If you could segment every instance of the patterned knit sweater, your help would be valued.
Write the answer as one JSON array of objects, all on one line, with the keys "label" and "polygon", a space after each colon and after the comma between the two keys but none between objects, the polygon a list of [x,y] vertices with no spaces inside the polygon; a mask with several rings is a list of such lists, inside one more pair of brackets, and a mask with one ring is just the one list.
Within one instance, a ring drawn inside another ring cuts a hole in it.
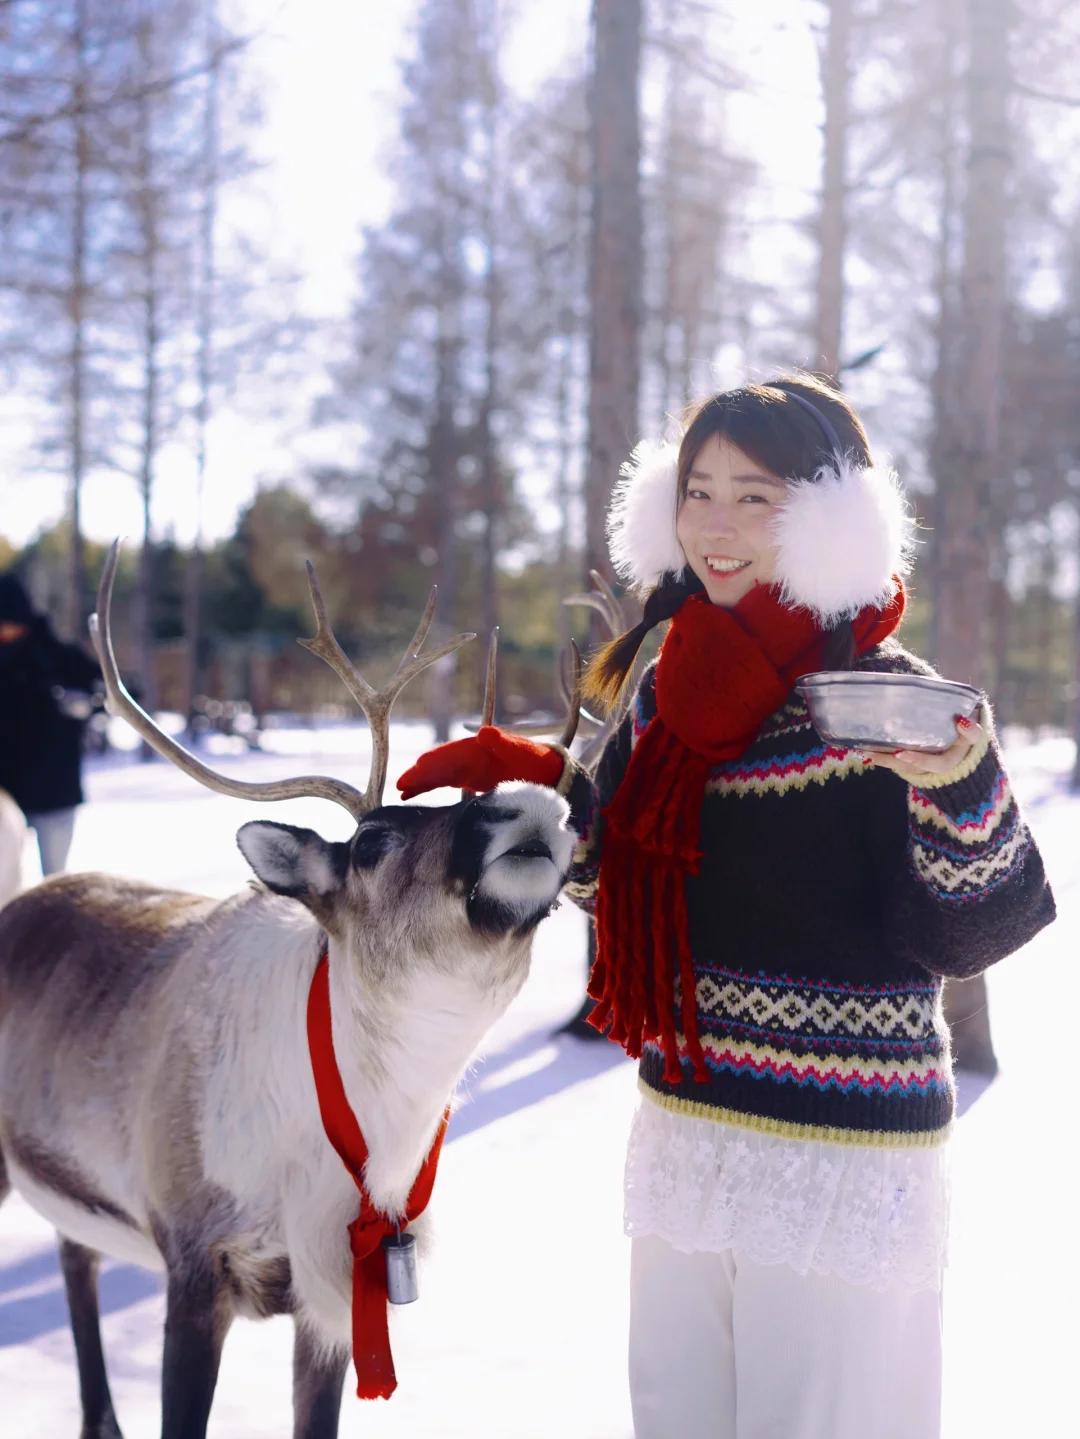
[{"label": "patterned knit sweater", "polygon": [[[984,705],[982,742],[954,772],[910,785],[892,771],[867,767],[857,753],[823,743],[794,692],[741,757],[713,769],[703,798],[700,871],[686,882],[689,933],[695,972],[698,1023],[709,1079],[697,1082],[684,1055],[682,1084],[665,1083],[660,1048],[646,1045],[639,1076],[651,1099],[669,1110],[790,1137],[896,1148],[935,1145],[946,1137],[954,1110],[954,1082],[940,996],[944,977],[971,977],[1025,944],[1055,917],[1054,904],[1039,855],[1002,767],[988,709]],[[580,839],[565,892],[587,912],[595,907],[606,807],[620,783],[633,745],[656,713],[654,666],[645,673],[631,710],[607,744],[594,779],[576,763],[568,764],[562,783]],[[855,662],[860,670],[931,675],[933,670],[890,639]]]}]

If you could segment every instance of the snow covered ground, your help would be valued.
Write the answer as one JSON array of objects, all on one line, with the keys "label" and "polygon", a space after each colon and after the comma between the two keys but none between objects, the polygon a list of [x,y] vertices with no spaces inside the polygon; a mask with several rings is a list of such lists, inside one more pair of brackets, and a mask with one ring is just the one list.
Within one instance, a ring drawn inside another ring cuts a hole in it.
[{"label": "snow covered ground", "polygon": [[[400,1388],[391,1402],[362,1406],[346,1394],[341,1434],[369,1439],[552,1439],[631,1439],[624,1360],[628,1242],[621,1236],[621,1153],[635,1098],[634,1068],[611,1046],[551,1035],[578,1004],[583,981],[584,921],[566,903],[540,928],[530,979],[470,1076],[440,1172],[434,1205],[440,1242],[421,1276],[421,1302],[393,1315],[393,1340]],[[946,1439],[997,1439],[1074,1434],[1080,1243],[1076,1218],[1073,1032],[1080,1005],[1080,803],[1064,791],[1073,749],[1062,739],[1012,747],[1009,761],[1055,883],[1061,917],[1056,925],[988,976],[1001,1077],[986,1090],[962,1077],[963,1105],[955,1149],[954,1253],[946,1291]],[[162,763],[141,765],[114,761],[91,768],[70,867],[105,868],[215,895],[230,894],[249,877],[232,836],[256,812],[344,838],[351,825],[345,813],[319,801],[294,801],[267,808],[212,795]],[[7,1439],[75,1438],[79,1425],[74,1359],[52,1233],[20,1200],[0,1209],[0,1435]],[[103,1328],[118,1414],[127,1439],[150,1439],[158,1433],[158,1382],[163,1304],[157,1280],[125,1264],[107,1263],[102,1276]],[[290,1431],[290,1324],[236,1322],[227,1342],[210,1435],[281,1439]],[[279,730],[266,737],[273,753],[214,757],[213,763],[249,780],[328,770],[361,786],[367,778],[366,734],[353,725]],[[430,740],[426,725],[395,726],[392,779]]]}]

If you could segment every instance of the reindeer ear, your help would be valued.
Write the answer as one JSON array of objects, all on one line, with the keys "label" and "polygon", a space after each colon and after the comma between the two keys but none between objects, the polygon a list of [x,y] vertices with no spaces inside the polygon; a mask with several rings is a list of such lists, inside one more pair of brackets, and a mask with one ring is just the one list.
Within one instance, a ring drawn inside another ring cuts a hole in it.
[{"label": "reindeer ear", "polygon": [[341,843],[329,843],[313,830],[271,822],[255,821],[243,825],[237,834],[238,846],[258,878],[273,892],[304,901],[327,896],[343,884],[347,875],[348,845]]}]

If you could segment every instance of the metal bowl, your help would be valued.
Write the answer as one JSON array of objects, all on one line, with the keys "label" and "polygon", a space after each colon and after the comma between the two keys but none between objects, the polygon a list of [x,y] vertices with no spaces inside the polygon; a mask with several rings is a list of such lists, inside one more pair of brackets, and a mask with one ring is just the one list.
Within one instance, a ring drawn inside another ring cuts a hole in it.
[{"label": "metal bowl", "polygon": [[971,718],[980,702],[980,692],[967,684],[916,675],[857,671],[824,671],[803,676],[795,687],[807,704],[813,726],[825,742],[848,748],[942,752],[957,740],[956,715]]}]

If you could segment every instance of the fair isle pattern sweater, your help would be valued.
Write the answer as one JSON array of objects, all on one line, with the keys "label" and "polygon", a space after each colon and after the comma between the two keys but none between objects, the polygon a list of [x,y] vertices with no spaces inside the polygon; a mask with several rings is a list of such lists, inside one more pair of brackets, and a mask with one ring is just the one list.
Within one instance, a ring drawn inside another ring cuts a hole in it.
[{"label": "fair isle pattern sweater", "polygon": [[[891,770],[870,768],[852,751],[825,744],[811,726],[806,706],[794,691],[741,757],[713,769],[703,799],[700,870],[686,882],[689,934],[694,963],[698,1023],[709,1079],[697,1082],[684,1055],[682,1084],[665,1083],[660,1048],[646,1045],[639,1074],[650,1099],[668,1110],[786,1136],[893,1148],[936,1145],[947,1136],[954,1110],[954,1082],[941,1002],[942,978],[973,976],[1020,947],[1055,917],[1054,903],[1039,856],[1002,766],[987,707],[982,710],[983,740],[955,772],[911,786]],[[570,761],[562,781],[580,839],[565,892],[589,913],[595,907],[606,807],[622,779],[632,747],[656,712],[655,668],[647,670],[629,714],[605,747],[594,778]],[[890,639],[855,662],[861,670],[932,675],[933,670]]]}]

